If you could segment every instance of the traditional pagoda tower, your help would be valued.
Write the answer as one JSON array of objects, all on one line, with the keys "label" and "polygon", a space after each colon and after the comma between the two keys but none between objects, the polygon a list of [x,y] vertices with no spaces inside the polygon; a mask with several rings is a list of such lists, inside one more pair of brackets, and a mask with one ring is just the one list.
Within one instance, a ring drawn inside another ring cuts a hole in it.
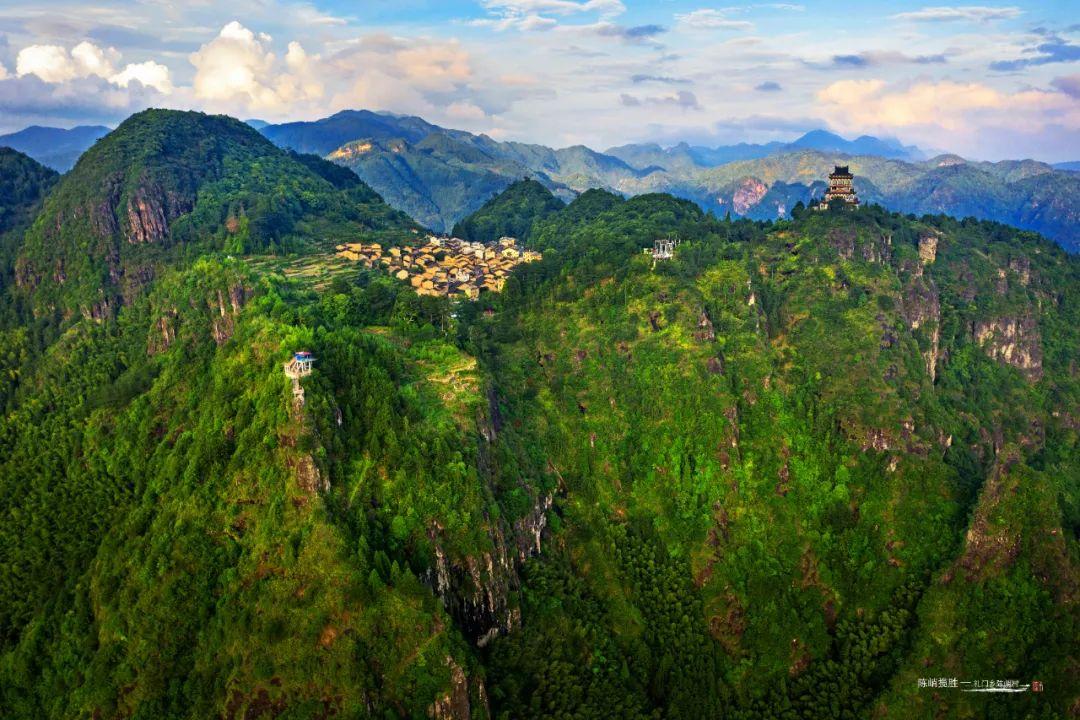
[{"label": "traditional pagoda tower", "polygon": [[849,170],[849,166],[842,166],[836,165],[832,174],[828,175],[829,187],[825,194],[824,199],[817,207],[821,210],[827,209],[831,201],[838,199],[852,206],[859,206],[859,201],[853,186],[853,175]]}]

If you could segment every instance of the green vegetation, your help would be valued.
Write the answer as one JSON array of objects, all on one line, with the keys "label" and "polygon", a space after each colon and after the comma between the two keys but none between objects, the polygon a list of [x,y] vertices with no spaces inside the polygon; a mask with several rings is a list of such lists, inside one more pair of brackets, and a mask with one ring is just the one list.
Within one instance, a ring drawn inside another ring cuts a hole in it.
[{"label": "green vegetation", "polygon": [[[363,185],[317,158],[290,155],[224,118],[152,110],[123,124],[57,185],[17,251],[21,281],[0,334],[0,716],[7,718],[730,718],[1053,718],[1074,706],[1080,514],[1080,262],[1038,236],[993,223],[891,214],[877,207],[809,213],[776,224],[719,220],[689,201],[655,193],[631,199],[592,189],[563,208],[535,183],[521,183],[464,223],[473,232],[518,234],[544,258],[514,270],[503,293],[467,303],[420,296],[380,272],[337,265],[329,253],[345,232],[397,240],[415,229]],[[100,168],[119,188],[110,211],[129,208],[128,198],[185,198],[152,241],[139,242],[124,209],[106,234],[94,234],[102,187],[72,184]],[[1043,680],[1045,693],[1001,696],[918,689],[919,677]],[[281,363],[301,348],[318,357],[298,396]],[[135,291],[111,294],[110,312],[94,312],[97,286],[123,289],[137,267],[153,267]],[[673,260],[655,262],[640,250],[674,235],[683,240]],[[44,275],[63,258],[65,279]]]},{"label": "green vegetation", "polygon": [[599,153],[579,145],[560,149],[516,142],[499,142],[487,136],[437,127],[419,118],[361,111],[344,111],[326,119],[266,127],[261,131],[281,146],[324,155],[352,169],[392,205],[434,230],[447,231],[516,179],[531,176],[564,199],[594,187],[630,195],[664,192],[693,200],[705,210],[766,221],[788,216],[795,205],[822,195],[825,178],[837,162],[850,165],[856,176],[856,188],[864,203],[878,203],[902,213],[949,215],[994,220],[1045,234],[1073,252],[1080,251],[1080,206],[1080,176],[1037,161],[970,162],[950,154],[918,162],[916,150],[866,136],[850,142],[824,131],[814,131],[795,142],[708,148],[679,145],[665,150],[656,145],[629,145]]},{"label": "green vegetation", "polygon": [[564,203],[554,196],[540,182],[527,178],[511,185],[504,191],[491,199],[476,212],[454,226],[452,235],[466,240],[491,243],[507,235],[526,241],[534,223],[546,219],[564,207]]},{"label": "green vegetation", "polygon": [[22,242],[22,235],[40,210],[41,202],[58,178],[58,174],[19,152],[6,148],[0,148],[0,292],[9,285],[12,279],[14,259]]},{"label": "green vegetation", "polygon": [[169,262],[215,249],[232,254],[265,253],[281,254],[330,247],[342,237],[398,235],[413,225],[407,217],[389,209],[369,187],[346,177],[341,170],[317,158],[302,158],[278,149],[249,126],[231,118],[173,111],[150,110],[134,115],[92,147],[60,181],[27,235],[16,269],[17,282],[39,310],[77,311],[95,317],[110,315],[122,303],[130,302]]}]

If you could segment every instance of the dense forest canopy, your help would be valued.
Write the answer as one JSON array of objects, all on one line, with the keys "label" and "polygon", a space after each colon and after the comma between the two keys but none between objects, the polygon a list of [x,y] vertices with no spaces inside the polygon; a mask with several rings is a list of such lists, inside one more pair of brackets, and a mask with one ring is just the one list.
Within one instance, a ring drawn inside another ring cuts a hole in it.
[{"label": "dense forest canopy", "polygon": [[[1080,261],[1037,235],[994,223],[893,214],[879,207],[794,212],[789,222],[724,221],[668,194],[623,197],[592,189],[565,206],[537,183],[520,182],[463,223],[481,239],[515,233],[544,258],[515,270],[503,291],[468,303],[418,295],[377,270],[354,269],[325,283],[314,270],[344,237],[403,241],[418,229],[357,180],[315,157],[285,153],[230,118],[154,110],[134,117],[101,142],[41,200],[56,178],[31,171],[2,197],[5,211],[37,213],[11,244],[17,286],[5,285],[0,349],[0,716],[16,718],[865,718],[1063,718],[1077,705],[1080,496]],[[1040,680],[1046,691],[1001,695],[919,687],[921,678]],[[293,383],[281,365],[298,349],[315,353],[315,372]],[[677,236],[675,258],[657,261],[641,250]]]}]

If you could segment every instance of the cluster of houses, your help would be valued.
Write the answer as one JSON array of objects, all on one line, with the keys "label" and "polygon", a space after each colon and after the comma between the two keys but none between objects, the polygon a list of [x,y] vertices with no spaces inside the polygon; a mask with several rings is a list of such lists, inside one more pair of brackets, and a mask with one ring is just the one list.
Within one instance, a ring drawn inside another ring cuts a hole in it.
[{"label": "cluster of houses", "polygon": [[498,242],[489,244],[458,239],[428,236],[424,245],[415,248],[408,246],[383,248],[379,243],[347,243],[336,246],[337,254],[345,259],[358,262],[369,268],[381,267],[398,279],[409,282],[418,294],[469,298],[474,300],[483,291],[498,292],[502,290],[506,278],[516,265],[541,259],[541,253],[520,248],[515,238],[503,237]]}]

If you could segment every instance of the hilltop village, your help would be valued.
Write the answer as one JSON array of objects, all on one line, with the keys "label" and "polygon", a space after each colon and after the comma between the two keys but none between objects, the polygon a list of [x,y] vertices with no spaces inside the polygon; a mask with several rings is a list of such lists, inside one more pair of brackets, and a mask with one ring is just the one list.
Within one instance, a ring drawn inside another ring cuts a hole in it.
[{"label": "hilltop village", "polygon": [[483,291],[500,292],[507,276],[517,265],[542,259],[541,253],[520,248],[516,238],[504,237],[497,242],[488,244],[452,238],[442,238],[430,235],[423,246],[415,248],[407,246],[383,248],[379,243],[347,243],[336,246],[337,254],[348,260],[361,262],[367,268],[381,267],[399,280],[408,281],[419,295],[460,297],[474,299]]}]

